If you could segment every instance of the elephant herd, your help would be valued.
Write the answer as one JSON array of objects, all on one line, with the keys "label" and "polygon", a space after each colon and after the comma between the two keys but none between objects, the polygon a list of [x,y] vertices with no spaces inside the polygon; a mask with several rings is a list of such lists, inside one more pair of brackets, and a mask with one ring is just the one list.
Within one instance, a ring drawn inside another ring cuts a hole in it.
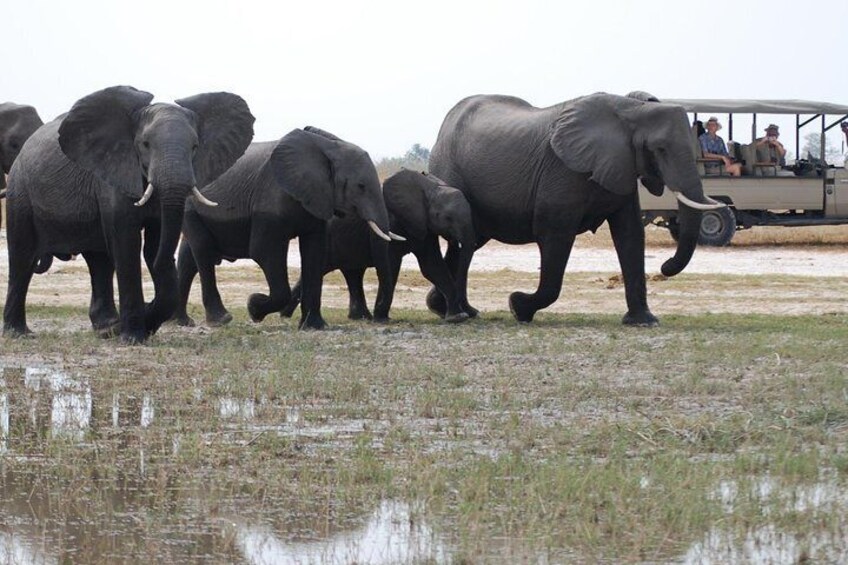
[{"label": "elephant herd", "polygon": [[[152,103],[153,94],[119,85],[80,98],[67,113],[44,125],[33,107],[0,103],[0,196],[7,199],[8,287],[3,316],[4,336],[31,334],[26,321],[26,295],[33,275],[47,271],[53,260],[82,255],[89,269],[92,288],[89,315],[94,330],[127,343],[142,343],[169,319],[191,326],[186,306],[193,279],[199,273],[206,324],[219,326],[232,320],[216,287],[215,268],[221,261],[248,257],[260,265],[270,292],[251,294],[246,305],[254,323],[275,312],[289,316],[301,305],[300,328],[322,329],[321,294],[323,274],[341,269],[350,293],[349,317],[387,320],[403,255],[414,253],[424,276],[433,284],[426,305],[448,322],[460,322],[479,314],[467,301],[468,270],[475,251],[491,239],[510,244],[537,243],[541,256],[540,280],[536,293],[513,292],[508,305],[517,321],[527,322],[558,298],[567,261],[576,235],[608,222],[624,278],[627,307],[624,324],[656,325],[647,304],[644,271],[644,233],[636,185],[639,180],[656,195],[667,187],[677,193],[680,230],[676,252],[661,268],[669,276],[679,273],[692,257],[698,238],[701,211],[723,206],[704,195],[691,143],[685,110],[638,91],[625,96],[598,93],[539,109],[515,97],[475,96],[462,100],[446,115],[431,153],[430,173],[402,170],[381,183],[369,154],[359,147],[315,126],[295,129],[273,142],[252,142],[254,118],[245,100],[232,93],[205,93],[167,103]],[[290,240],[297,237],[301,256],[301,279],[291,288],[285,261]],[[363,274],[367,267],[376,267],[380,287],[372,315],[363,293]],[[142,257],[155,285],[152,301],[145,302],[142,291]],[[119,304],[115,305],[113,279],[118,278]],[[439,237],[449,241],[443,257]]]}]

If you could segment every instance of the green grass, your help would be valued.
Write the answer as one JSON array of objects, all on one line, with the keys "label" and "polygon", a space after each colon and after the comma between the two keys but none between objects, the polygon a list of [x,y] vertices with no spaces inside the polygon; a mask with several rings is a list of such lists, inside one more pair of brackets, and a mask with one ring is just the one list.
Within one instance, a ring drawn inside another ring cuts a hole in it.
[{"label": "green grass", "polygon": [[[282,540],[322,537],[361,526],[384,498],[419,503],[417,519],[429,523],[455,560],[534,560],[540,555],[584,561],[658,561],[679,558],[716,524],[739,539],[759,526],[773,525],[805,539],[831,533],[837,551],[845,551],[846,499],[799,508],[791,498],[823,482],[844,490],[848,463],[844,449],[848,427],[848,396],[846,392],[848,316],[668,315],[657,329],[622,328],[619,315],[541,314],[532,325],[518,325],[503,311],[460,326],[444,325],[422,310],[393,310],[393,324],[350,323],[338,308],[324,312],[333,329],[323,332],[298,332],[295,321],[270,318],[260,325],[249,324],[244,308],[233,308],[234,323],[216,331],[166,327],[144,347],[123,347],[86,332],[84,308],[33,307],[29,318],[54,320],[56,326],[30,339],[0,341],[6,367],[44,366],[69,372],[91,387],[92,417],[81,439],[53,433],[49,420],[56,391],[25,386],[22,372],[6,368],[1,389],[13,408],[7,452],[0,454],[0,513],[33,524],[72,561],[108,561],[110,555],[186,562],[206,555],[218,560],[240,559],[237,538],[224,524],[240,520],[267,525]],[[739,494],[730,504],[715,495],[720,485],[730,481]],[[771,497],[752,496],[765,476],[776,485]],[[154,407],[149,425],[141,426],[145,405]],[[240,407],[231,415],[222,405]]]}]

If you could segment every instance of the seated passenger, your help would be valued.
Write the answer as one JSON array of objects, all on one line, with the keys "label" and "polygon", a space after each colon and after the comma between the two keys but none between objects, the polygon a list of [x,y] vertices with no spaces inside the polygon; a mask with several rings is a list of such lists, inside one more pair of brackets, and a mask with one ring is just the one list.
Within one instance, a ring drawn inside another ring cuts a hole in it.
[{"label": "seated passenger", "polygon": [[778,126],[774,124],[770,124],[765,130],[767,135],[756,140],[757,156],[758,162],[773,163],[782,167],[786,164],[785,160],[786,150],[782,144],[778,141],[779,135],[779,130]]},{"label": "seated passenger", "polygon": [[724,140],[715,133],[722,128],[716,117],[710,117],[706,124],[706,133],[699,136],[699,140],[701,147],[704,159],[714,160],[716,163],[705,162],[705,170],[707,174],[719,174],[720,170],[720,166],[719,161],[723,162],[726,170],[732,176],[741,176],[741,163],[735,163],[729,155]]}]

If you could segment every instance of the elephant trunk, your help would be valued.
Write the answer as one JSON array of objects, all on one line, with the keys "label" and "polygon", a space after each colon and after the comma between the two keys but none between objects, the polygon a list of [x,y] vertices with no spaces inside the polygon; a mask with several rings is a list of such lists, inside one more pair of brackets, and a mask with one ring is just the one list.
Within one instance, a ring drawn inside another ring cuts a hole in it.
[{"label": "elephant trunk", "polygon": [[160,273],[165,269],[173,266],[175,253],[180,238],[185,202],[185,194],[166,196],[162,195],[160,199],[161,205],[161,221],[159,245],[153,267],[154,271]]},{"label": "elephant trunk", "polygon": [[693,255],[699,238],[702,214],[702,211],[680,203],[678,206],[678,218],[679,230],[678,243],[675,255],[664,263],[661,268],[662,274],[670,277],[678,274],[687,266]]}]

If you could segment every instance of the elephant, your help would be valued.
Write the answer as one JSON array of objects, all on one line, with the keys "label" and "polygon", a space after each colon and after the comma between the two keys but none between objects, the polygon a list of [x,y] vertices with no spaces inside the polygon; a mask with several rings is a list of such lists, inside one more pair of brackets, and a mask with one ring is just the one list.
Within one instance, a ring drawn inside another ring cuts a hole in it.
[{"label": "elephant", "polygon": [[[433,175],[403,169],[383,181],[383,193],[393,232],[405,237],[407,241],[386,242],[369,231],[366,222],[353,218],[334,218],[329,225],[329,250],[325,274],[337,269],[341,270],[348,286],[349,298],[348,318],[353,319],[372,319],[363,291],[363,278],[366,267],[377,267],[379,286],[373,319],[387,321],[403,257],[410,252],[414,254],[424,275],[444,295],[447,308],[444,318],[446,322],[461,322],[477,314],[476,310],[467,311],[467,301],[457,293],[457,285],[442,257],[439,245],[439,236],[456,243],[465,252],[464,257],[470,262],[477,239],[474,231],[470,206],[462,193]],[[292,290],[292,300],[281,314],[290,316],[299,302],[300,281]],[[387,244],[389,248],[390,272],[386,277],[380,259]]]},{"label": "elephant", "polygon": [[[540,109],[517,97],[479,94],[462,100],[448,112],[431,153],[430,171],[464,193],[471,206],[478,237],[478,248],[493,239],[509,244],[537,243],[541,257],[540,279],[535,293],[512,292],[508,308],[518,322],[531,322],[536,312],[555,302],[561,292],[563,275],[576,235],[608,222],[625,283],[627,311],[622,321],[625,325],[650,326],[659,323],[647,305],[644,260],[644,233],[637,189],[637,178],[654,194],[661,194],[666,185],[677,194],[680,231],[676,253],[662,265],[662,273],[670,277],[685,269],[696,248],[702,211],[724,206],[705,195],[697,169],[686,113],[682,107],[661,102],[644,91],[625,96],[597,93]],[[450,244],[445,259],[458,281],[465,281],[465,263],[459,265],[457,245]],[[442,294],[431,290],[426,301],[432,310],[446,311]]]},{"label": "elephant", "polygon": [[[3,317],[4,335],[31,334],[26,322],[25,304],[28,287],[35,269],[55,256],[63,259],[81,252],[89,269],[92,288],[89,317],[94,329],[104,335],[118,333],[121,341],[128,344],[142,343],[172,316],[178,299],[174,255],[179,240],[185,203],[189,196],[213,206],[197,189],[215,179],[239,158],[252,140],[254,119],[246,102],[237,95],[223,92],[200,94],[171,103],[151,103],[154,95],[128,86],[116,86],[100,90],[78,100],[67,113],[39,128],[26,144],[12,168],[9,179],[8,204],[9,283]],[[150,303],[144,304],[141,269],[143,231],[143,255],[154,283],[155,295]],[[118,274],[119,312],[114,306],[113,275]]]},{"label": "elephant", "polygon": [[[0,170],[0,200],[6,197],[6,177],[25,142],[43,123],[34,107],[7,102],[0,104]],[[0,226],[2,226],[2,212],[0,208]]]},{"label": "elephant", "polygon": [[266,278],[271,295],[256,293],[249,297],[247,307],[251,321],[259,322],[272,312],[280,312],[291,300],[286,258],[290,239],[298,237],[301,256],[303,287],[300,329],[322,329],[327,326],[320,312],[322,279],[327,250],[327,224],[334,215],[355,216],[364,221],[383,240],[400,237],[391,232],[377,172],[367,152],[355,145],[317,128],[294,129],[277,141],[254,143],[230,170],[204,189],[204,195],[221,203],[217,208],[200,208],[189,202],[186,207],[183,229],[185,238],[180,246],[178,261],[179,303],[174,317],[179,325],[192,325],[193,321],[185,311],[193,277],[199,272],[206,320],[211,327],[228,323],[233,318],[223,305],[216,283],[215,266],[223,259],[249,258],[258,263]]}]

